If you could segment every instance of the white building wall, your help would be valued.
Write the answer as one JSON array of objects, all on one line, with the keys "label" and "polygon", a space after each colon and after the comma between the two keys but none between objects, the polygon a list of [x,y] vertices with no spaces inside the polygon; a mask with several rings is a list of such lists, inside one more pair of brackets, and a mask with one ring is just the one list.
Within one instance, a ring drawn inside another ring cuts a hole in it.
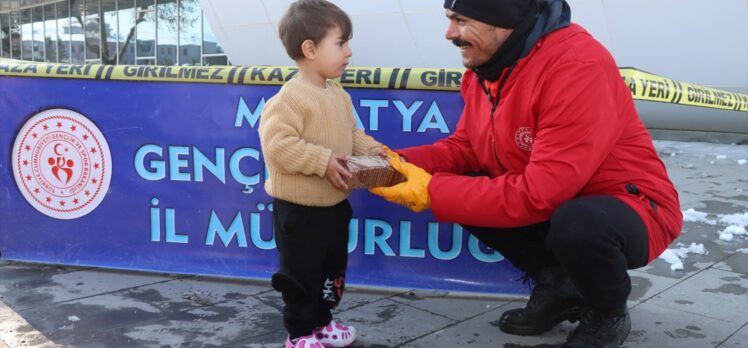
[{"label": "white building wall", "polygon": [[[572,21],[583,25],[611,51],[620,66],[628,66],[683,81],[748,93],[748,0],[569,0],[572,11]],[[332,0],[353,17],[354,37],[350,44],[354,53],[350,63],[356,66],[461,68],[459,53],[443,36],[447,24],[441,0]],[[201,0],[201,5],[209,22],[232,62],[241,65],[289,65],[293,63],[286,55],[277,36],[277,23],[291,0]]]}]

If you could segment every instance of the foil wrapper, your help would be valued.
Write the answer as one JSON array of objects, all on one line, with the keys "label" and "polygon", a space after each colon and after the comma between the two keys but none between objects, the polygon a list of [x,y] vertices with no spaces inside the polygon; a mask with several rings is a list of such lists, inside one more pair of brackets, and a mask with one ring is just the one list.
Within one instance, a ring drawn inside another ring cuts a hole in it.
[{"label": "foil wrapper", "polygon": [[389,187],[405,181],[406,179],[403,175],[398,172],[389,164],[387,160],[379,156],[347,156],[346,161],[349,172],[354,175],[348,182],[349,188],[353,189],[377,187]]}]

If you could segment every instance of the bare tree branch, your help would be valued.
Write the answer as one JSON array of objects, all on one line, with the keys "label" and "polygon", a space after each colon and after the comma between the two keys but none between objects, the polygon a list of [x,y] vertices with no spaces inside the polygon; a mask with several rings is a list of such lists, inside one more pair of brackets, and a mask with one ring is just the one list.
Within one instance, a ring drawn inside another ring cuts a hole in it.
[{"label": "bare tree branch", "polygon": [[124,44],[120,49],[119,54],[118,52],[119,58],[123,56],[135,33],[135,32],[137,25],[145,20],[145,12],[139,12],[138,17],[137,19],[136,17],[135,23],[129,32]]},{"label": "bare tree branch", "polygon": [[[148,11],[147,9],[155,5],[149,5],[142,8],[139,11],[135,8],[131,9],[137,14],[134,24],[130,29],[124,43],[119,49],[116,57],[110,57],[108,41],[110,28],[106,25],[104,16],[103,9],[99,8],[98,19],[98,25],[100,38],[101,52],[101,60],[102,64],[116,64],[117,60],[117,56],[121,58],[125,54],[128,47],[135,41],[134,38],[138,24],[144,22],[148,14],[155,15],[153,21],[165,21],[174,24],[168,27],[178,28],[177,22],[183,26],[191,26],[198,22],[200,18],[200,11],[184,11],[188,6],[195,7],[197,2],[196,0],[182,0],[177,4],[176,0],[171,6],[164,6],[160,5],[157,11]],[[84,46],[91,51],[96,51],[97,45],[86,40],[86,26],[81,15],[75,15],[69,14],[78,21],[84,31]],[[81,2],[81,0],[71,0],[70,5],[72,9],[77,7]],[[117,43],[121,36],[117,35]]]}]

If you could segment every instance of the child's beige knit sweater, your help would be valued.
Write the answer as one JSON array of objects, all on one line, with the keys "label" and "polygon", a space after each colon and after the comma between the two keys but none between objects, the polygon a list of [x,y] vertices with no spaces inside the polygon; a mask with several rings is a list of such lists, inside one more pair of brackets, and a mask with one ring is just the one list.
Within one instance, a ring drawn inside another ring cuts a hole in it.
[{"label": "child's beige knit sweater", "polygon": [[375,155],[382,145],[356,127],[356,122],[352,112],[352,102],[350,96],[335,82],[327,80],[327,88],[323,89],[299,78],[289,80],[267,103],[260,119],[259,132],[264,160],[269,173],[265,186],[266,192],[273,197],[306,206],[332,206],[347,198],[350,192],[337,190],[325,177],[328,162],[333,153],[349,155]]}]

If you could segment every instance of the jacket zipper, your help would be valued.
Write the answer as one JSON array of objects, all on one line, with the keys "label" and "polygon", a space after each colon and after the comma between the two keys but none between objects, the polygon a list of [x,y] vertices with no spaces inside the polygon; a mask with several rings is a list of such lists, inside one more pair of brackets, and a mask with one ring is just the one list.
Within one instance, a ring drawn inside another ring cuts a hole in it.
[{"label": "jacket zipper", "polygon": [[507,73],[501,78],[497,91],[495,100],[493,100],[491,94],[490,87],[487,89],[481,81],[478,82],[486,94],[488,99],[492,104],[492,108],[490,113],[491,135],[491,143],[493,155],[496,162],[504,174],[506,172],[506,168],[502,164],[498,156],[498,152],[496,148],[494,117],[495,112],[498,108],[500,101],[501,95],[504,85],[508,79],[513,70],[515,66],[513,63],[508,69]]},{"label": "jacket zipper", "polygon": [[[499,159],[498,154],[496,147],[495,131],[494,120],[494,116],[495,112],[498,107],[498,100],[493,104],[490,115],[491,131],[492,153],[493,151],[494,158],[496,162],[499,166],[503,172],[507,172]],[[498,99],[498,95],[497,98]]]}]

